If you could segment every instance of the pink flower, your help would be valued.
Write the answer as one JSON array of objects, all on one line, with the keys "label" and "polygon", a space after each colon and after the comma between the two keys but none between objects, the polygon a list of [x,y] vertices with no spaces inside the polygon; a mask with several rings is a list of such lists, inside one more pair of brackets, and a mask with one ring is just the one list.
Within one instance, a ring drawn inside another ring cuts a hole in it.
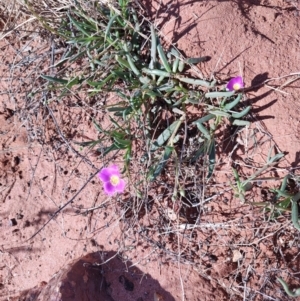
[{"label": "pink flower", "polygon": [[98,175],[100,179],[103,183],[104,190],[106,194],[111,196],[112,195],[116,193],[123,193],[126,185],[125,181],[122,179],[117,165],[111,165],[110,167],[104,168],[98,173]]},{"label": "pink flower", "polygon": [[244,85],[243,78],[241,76],[237,76],[237,77],[231,79],[227,84],[226,89],[230,91],[236,91],[244,87]]}]

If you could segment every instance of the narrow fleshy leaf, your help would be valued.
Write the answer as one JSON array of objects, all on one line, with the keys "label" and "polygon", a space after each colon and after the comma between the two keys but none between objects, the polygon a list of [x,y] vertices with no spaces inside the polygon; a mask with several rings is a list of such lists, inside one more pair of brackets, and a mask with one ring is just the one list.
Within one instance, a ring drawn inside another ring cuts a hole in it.
[{"label": "narrow fleshy leaf", "polygon": [[298,288],[294,291],[291,290],[288,285],[283,279],[279,278],[277,278],[277,279],[283,287],[286,293],[291,297],[296,298],[294,297],[299,297],[300,295],[300,288]]},{"label": "narrow fleshy leaf", "polygon": [[208,130],[206,128],[202,123],[196,123],[197,126],[200,131],[202,132],[206,139],[210,139],[211,137]]},{"label": "narrow fleshy leaf", "polygon": [[98,132],[102,133],[106,131],[103,131],[99,124],[94,120],[93,119],[93,124]]},{"label": "narrow fleshy leaf", "polygon": [[162,70],[154,69],[153,70],[151,69],[143,68],[142,71],[143,72],[150,75],[154,75],[166,77],[170,77],[170,73]]},{"label": "narrow fleshy leaf", "polygon": [[235,120],[231,123],[234,125],[239,126],[250,126],[251,123],[248,121],[244,120],[234,119]]},{"label": "narrow fleshy leaf", "polygon": [[127,42],[123,43],[123,47],[126,53],[126,57],[132,71],[138,76],[142,75],[140,73],[140,72],[135,65],[131,56],[128,50],[128,47],[126,43]]},{"label": "narrow fleshy leaf", "polygon": [[210,142],[208,153],[209,163],[208,169],[208,173],[207,177],[208,179],[211,178],[212,175],[215,167],[216,157],[215,145],[215,141],[213,138]]},{"label": "narrow fleshy leaf", "polygon": [[171,73],[171,68],[168,61],[166,56],[160,43],[157,46],[158,54],[164,67],[166,71]]},{"label": "narrow fleshy leaf", "polygon": [[174,83],[170,82],[172,83],[167,83],[159,87],[158,88],[159,91],[165,91],[170,92],[172,91],[174,87]]},{"label": "narrow fleshy leaf", "polygon": [[286,190],[287,182],[288,178],[289,180],[289,175],[286,175],[283,179],[280,189],[281,193],[282,192]]},{"label": "narrow fleshy leaf", "polygon": [[246,107],[244,110],[243,110],[240,112],[236,113],[232,113],[232,117],[235,118],[237,118],[238,119],[243,117],[249,113],[251,109],[251,106]]},{"label": "narrow fleshy leaf", "polygon": [[240,102],[242,94],[240,94],[231,102],[226,104],[224,107],[225,110],[231,110],[233,108]]},{"label": "narrow fleshy leaf", "polygon": [[71,15],[67,13],[68,16],[70,20],[74,25],[77,29],[87,36],[88,36],[92,35],[84,29],[83,24],[77,21],[73,18],[72,19]]},{"label": "narrow fleshy leaf", "polygon": [[131,69],[130,65],[129,65],[128,61],[124,60],[124,59],[117,55],[115,57],[117,61],[117,63],[118,61],[120,65],[127,68],[127,69]]},{"label": "narrow fleshy leaf", "polygon": [[191,64],[197,64],[201,62],[205,62],[210,60],[210,57],[208,56],[204,56],[202,57],[194,58],[190,58],[186,59],[186,63]]},{"label": "narrow fleshy leaf", "polygon": [[51,82],[53,82],[63,84],[65,85],[68,84],[69,81],[64,79],[56,78],[58,77],[53,77],[45,75],[42,74],[41,77]]},{"label": "narrow fleshy leaf", "polygon": [[178,124],[182,121],[178,120],[174,122],[160,134],[156,141],[151,145],[150,151],[153,152],[159,148],[160,147],[164,145],[166,141],[170,138],[174,131],[178,126]]},{"label": "narrow fleshy leaf", "polygon": [[118,16],[119,15],[114,15],[109,21],[106,28],[105,33],[105,40],[106,38],[107,37],[114,22]]},{"label": "narrow fleshy leaf", "polygon": [[212,87],[211,84],[212,83],[204,80],[196,79],[187,78],[178,76],[176,78],[182,82],[183,82],[194,85],[199,85],[205,87]]},{"label": "narrow fleshy leaf", "polygon": [[282,197],[289,198],[293,196],[292,194],[285,192],[287,191],[282,191],[278,189],[274,189],[273,192],[275,192],[278,196]]},{"label": "narrow fleshy leaf", "polygon": [[215,116],[219,116],[229,118],[232,116],[228,113],[220,110],[210,110],[209,113],[215,115]]},{"label": "narrow fleshy leaf", "polygon": [[285,153],[279,153],[277,154],[268,160],[268,164],[275,162],[279,160],[286,155],[283,154]]},{"label": "narrow fleshy leaf", "polygon": [[173,47],[171,50],[171,53],[175,58],[174,62],[173,60],[172,71],[174,73],[176,73],[178,69],[180,59],[179,58],[180,56],[177,50]]},{"label": "narrow fleshy leaf", "polygon": [[234,95],[235,91],[232,91],[228,92],[209,92],[205,94],[205,97],[208,98],[226,97],[230,97],[230,96]]},{"label": "narrow fleshy leaf", "polygon": [[103,153],[103,156],[105,156],[112,151],[117,150],[118,150],[118,147],[114,144],[111,145],[111,146],[104,148],[104,150],[101,148],[97,149],[98,152]]},{"label": "narrow fleshy leaf", "polygon": [[290,206],[291,200],[290,198],[285,198],[284,200],[279,202],[277,206],[276,204],[276,209],[284,211],[287,211],[288,207]]},{"label": "narrow fleshy leaf", "polygon": [[183,71],[185,66],[185,62],[182,60],[180,60],[179,63],[178,67],[178,71],[181,72]]},{"label": "narrow fleshy leaf", "polygon": [[71,89],[73,86],[78,84],[82,82],[84,80],[80,80],[79,77],[74,77],[76,78],[70,79],[70,80],[66,86],[66,88]]},{"label": "narrow fleshy leaf", "polygon": [[151,33],[151,60],[149,65],[149,69],[154,69],[156,64],[156,60],[157,42],[157,37],[155,33],[155,30],[153,25],[152,23],[150,27]]},{"label": "narrow fleshy leaf", "polygon": [[128,148],[131,144],[131,141],[126,139],[121,139],[117,137],[114,138],[115,144],[116,146],[120,148],[118,149],[124,149]]},{"label": "narrow fleshy leaf", "polygon": [[295,228],[299,231],[300,231],[299,218],[298,206],[298,202],[300,198],[300,192],[298,192],[292,199],[292,222]]},{"label": "narrow fleshy leaf", "polygon": [[214,116],[216,115],[210,114],[207,115],[193,122],[193,124],[202,123],[206,122],[216,117]]},{"label": "narrow fleshy leaf", "polygon": [[141,76],[140,75],[139,80],[142,84],[144,84],[148,85],[151,81],[151,79],[146,76]]}]

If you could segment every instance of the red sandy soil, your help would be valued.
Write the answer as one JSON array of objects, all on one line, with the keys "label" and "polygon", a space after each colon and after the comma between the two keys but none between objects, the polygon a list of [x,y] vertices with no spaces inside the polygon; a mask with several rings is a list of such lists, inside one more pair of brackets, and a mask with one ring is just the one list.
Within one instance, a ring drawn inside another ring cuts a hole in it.
[{"label": "red sandy soil", "polygon": [[[228,203],[216,199],[207,206],[205,222],[222,223],[221,228],[202,229],[198,236],[199,246],[193,249],[202,259],[193,264],[187,260],[185,265],[167,253],[160,252],[160,246],[139,244],[139,235],[119,218],[122,212],[117,205],[120,199],[109,199],[103,193],[98,178],[93,178],[71,204],[58,215],[34,238],[30,239],[48,220],[58,208],[73,197],[87,181],[104,163],[72,143],[69,147],[57,133],[57,128],[47,110],[34,110],[39,104],[30,102],[27,96],[39,82],[35,77],[49,66],[49,41],[34,34],[20,31],[7,36],[0,41],[1,52],[0,155],[0,300],[80,300],[72,297],[77,288],[91,285],[93,290],[99,290],[102,300],[124,301],[129,300],[139,301],[158,300],[202,300],[290,300],[276,280],[276,276],[286,278],[293,288],[300,285],[298,249],[299,235],[291,225],[289,218],[276,222],[276,232],[268,233],[268,224],[255,232],[257,221],[263,221],[262,212],[230,199]],[[265,86],[249,90],[245,95],[245,102],[253,106],[254,127],[259,129],[267,143],[256,150],[251,160],[262,163],[271,144],[277,144],[278,150],[288,152],[281,166],[283,171],[289,170],[299,174],[300,150],[300,98],[299,81],[286,82],[298,78],[291,73],[299,73],[300,60],[299,1],[259,1],[186,1],[164,1],[146,3],[144,13],[149,15],[168,43],[174,43],[187,57],[210,56],[211,60],[198,66],[207,78],[213,75],[225,82],[232,76],[243,75],[247,87],[260,85],[263,81],[273,78]],[[94,138],[98,135],[91,122],[91,115],[101,121],[101,110],[83,110],[79,107],[69,108],[67,101],[52,106],[53,113],[60,128],[69,141],[83,141],[85,137]],[[216,181],[221,183],[231,171],[227,165]],[[242,162],[245,151],[238,149],[236,153],[238,162]],[[64,297],[57,292],[63,287],[68,295]],[[100,289],[91,279],[104,282]],[[38,299],[33,299],[39,290],[44,290]],[[244,130],[240,139],[246,139]],[[83,256],[79,265],[73,265]],[[97,99],[97,104],[101,105],[101,99]],[[68,273],[73,267],[73,273]]]}]

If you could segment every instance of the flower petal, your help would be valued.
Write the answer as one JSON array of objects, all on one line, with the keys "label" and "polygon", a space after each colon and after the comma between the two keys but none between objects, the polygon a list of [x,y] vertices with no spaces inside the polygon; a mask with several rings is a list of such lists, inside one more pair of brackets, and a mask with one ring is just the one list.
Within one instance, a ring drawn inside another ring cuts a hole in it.
[{"label": "flower petal", "polygon": [[240,76],[236,76],[238,77],[233,78],[227,83],[226,88],[227,90],[231,91],[238,90],[244,87],[244,85],[243,78]]},{"label": "flower petal", "polygon": [[121,176],[120,174],[119,167],[116,165],[112,165],[109,167],[110,173],[111,171],[111,176],[114,175],[119,177]]},{"label": "flower petal", "polygon": [[122,193],[123,193],[126,185],[125,181],[122,179],[120,179],[118,184],[115,186],[114,187],[117,192]]},{"label": "flower petal", "polygon": [[[109,195],[113,195],[114,193],[118,192],[122,193],[124,190],[126,185],[125,181],[120,178],[121,174],[120,175],[119,167],[116,165],[111,165],[110,167],[104,168],[98,173],[99,179],[103,182],[104,186],[103,185],[105,193]],[[114,178],[116,177],[118,181],[113,182],[113,178]],[[117,184],[115,185],[112,184]]]},{"label": "flower petal", "polygon": [[115,186],[114,186],[109,182],[105,182],[103,188],[104,186],[104,190],[106,194],[110,196],[114,194],[116,191]]},{"label": "flower petal", "polygon": [[110,168],[103,168],[98,174],[99,179],[104,182],[108,182],[109,181],[111,176],[111,172]]}]

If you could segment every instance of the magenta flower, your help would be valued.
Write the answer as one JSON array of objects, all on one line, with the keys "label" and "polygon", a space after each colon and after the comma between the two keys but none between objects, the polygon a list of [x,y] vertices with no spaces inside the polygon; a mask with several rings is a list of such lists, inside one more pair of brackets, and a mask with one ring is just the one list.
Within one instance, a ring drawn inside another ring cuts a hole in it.
[{"label": "magenta flower", "polygon": [[98,173],[98,175],[100,179],[103,183],[104,190],[107,195],[112,195],[116,193],[123,193],[126,185],[125,181],[122,179],[117,165],[111,165],[110,167],[104,168]]},{"label": "magenta flower", "polygon": [[244,85],[243,78],[241,76],[237,76],[237,77],[231,79],[227,84],[226,89],[230,91],[236,91],[244,87]]}]

